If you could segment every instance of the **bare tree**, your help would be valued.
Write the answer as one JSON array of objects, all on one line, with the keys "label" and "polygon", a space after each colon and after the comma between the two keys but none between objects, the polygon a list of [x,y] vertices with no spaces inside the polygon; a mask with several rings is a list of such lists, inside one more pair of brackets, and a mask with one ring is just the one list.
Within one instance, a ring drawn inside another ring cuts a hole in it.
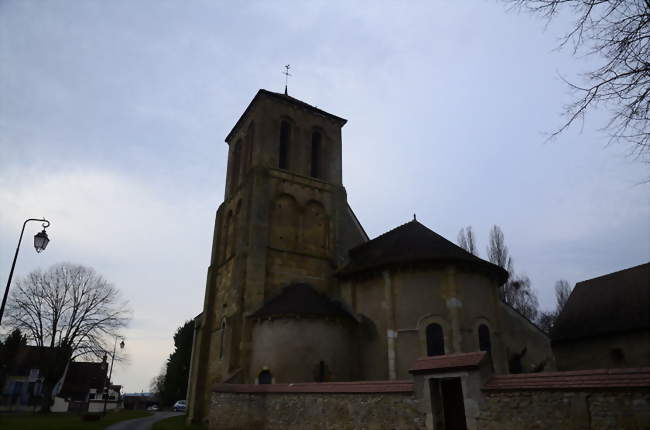
[{"label": "bare tree", "polygon": [[563,309],[567,302],[572,290],[568,281],[564,279],[556,281],[555,288],[556,308],[557,314],[561,313]]},{"label": "bare tree", "polygon": [[458,238],[457,238],[459,246],[475,256],[478,256],[478,252],[476,244],[476,240],[471,226],[464,227],[466,228],[461,228],[458,234]]},{"label": "bare tree", "polygon": [[561,279],[556,282],[555,287],[555,292],[556,306],[552,311],[540,312],[538,323],[548,334],[551,331],[568,300],[571,293],[572,289],[568,281]]},{"label": "bare tree", "polygon": [[487,251],[488,260],[493,263],[505,269],[509,272],[512,272],[513,263],[509,253],[508,247],[505,245],[505,241],[503,233],[499,226],[493,225],[492,229],[490,230]]},{"label": "bare tree", "polygon": [[609,120],[604,129],[608,131],[611,142],[623,142],[631,145],[631,155],[650,163],[650,0],[506,0],[519,9],[529,11],[551,20],[563,10],[569,10],[576,18],[570,29],[561,39],[560,48],[570,47],[575,55],[592,55],[602,59],[598,67],[584,75],[585,85],[566,82],[578,97],[565,108],[566,122],[552,134],[556,136],[578,120],[583,120],[588,111],[602,107],[611,112]]},{"label": "bare tree", "polygon": [[494,225],[490,231],[489,242],[487,249],[488,260],[493,263],[507,270],[509,274],[509,278],[506,282],[499,290],[499,295],[501,300],[515,309],[531,321],[535,321],[538,316],[538,309],[539,305],[537,297],[529,277],[524,274],[515,274],[513,260],[505,243],[504,235],[499,226]]},{"label": "bare tree", "polygon": [[555,322],[556,316],[554,311],[540,311],[537,322],[538,326],[546,333],[550,333]]},{"label": "bare tree", "polygon": [[159,403],[161,399],[161,395],[164,391],[165,382],[166,378],[166,369],[168,368],[164,364],[161,369],[159,374],[153,377],[150,383],[149,390],[150,392],[155,394],[159,401]]},{"label": "bare tree", "polygon": [[108,344],[127,324],[130,318],[130,311],[126,302],[121,299],[119,291],[91,268],[70,264],[58,264],[45,271],[37,270],[16,281],[8,307],[8,325],[21,330],[26,335],[30,342],[46,350],[51,362],[45,372],[46,389],[50,389],[60,376],[68,361],[81,357],[87,359],[100,359],[110,348]]},{"label": "bare tree", "polygon": [[537,321],[539,310],[539,304],[538,299],[531,282],[528,276],[524,274],[513,274],[500,291],[502,300],[506,303],[510,305],[531,321]]}]

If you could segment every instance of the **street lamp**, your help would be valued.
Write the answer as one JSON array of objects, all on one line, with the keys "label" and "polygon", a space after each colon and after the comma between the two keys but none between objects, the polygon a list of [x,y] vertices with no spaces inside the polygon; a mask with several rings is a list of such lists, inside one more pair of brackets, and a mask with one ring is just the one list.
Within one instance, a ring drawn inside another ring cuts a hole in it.
[{"label": "street lamp", "polygon": [[[111,361],[110,372],[108,376],[105,381],[104,396],[103,414],[106,414],[108,395],[109,389],[109,385],[112,375],[113,366],[116,349],[118,337],[116,335],[115,340],[114,347]],[[120,348],[123,349],[125,345],[124,339],[122,337],[120,344]]]},{"label": "street lamp", "polygon": [[39,253],[43,251],[47,246],[49,242],[49,239],[45,230],[44,228],[43,230],[35,235],[34,240],[34,244],[35,250]]},{"label": "street lamp", "polygon": [[3,315],[14,270],[22,239],[26,224],[31,221],[43,222],[42,226],[43,230],[34,236],[34,246],[37,252],[38,253],[42,252],[47,246],[49,242],[49,239],[45,229],[50,226],[50,222],[45,219],[31,219],[31,218],[24,221],[16,250],[8,279],[0,309],[0,324],[1,324]]}]

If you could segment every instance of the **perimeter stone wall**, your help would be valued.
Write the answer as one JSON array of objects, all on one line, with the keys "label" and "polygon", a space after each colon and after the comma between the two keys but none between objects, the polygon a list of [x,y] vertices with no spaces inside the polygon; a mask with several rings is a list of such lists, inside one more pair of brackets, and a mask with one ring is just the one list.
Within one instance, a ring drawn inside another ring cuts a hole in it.
[{"label": "perimeter stone wall", "polygon": [[487,392],[477,422],[479,430],[544,430],[548,429],[585,430],[633,430],[650,429],[650,390],[646,389],[628,390],[566,391],[550,390]]},{"label": "perimeter stone wall", "polygon": [[325,430],[371,429],[376,430],[391,429],[426,429],[425,415],[418,410],[419,402],[412,393],[227,393],[213,392],[209,416],[209,430],[253,429],[258,430],[295,430],[301,429]]}]

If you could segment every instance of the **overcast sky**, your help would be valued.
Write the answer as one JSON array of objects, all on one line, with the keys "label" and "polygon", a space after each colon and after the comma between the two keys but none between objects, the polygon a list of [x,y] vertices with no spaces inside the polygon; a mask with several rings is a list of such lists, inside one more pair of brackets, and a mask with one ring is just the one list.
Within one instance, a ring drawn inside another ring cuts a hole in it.
[{"label": "overcast sky", "polygon": [[597,131],[607,114],[599,111],[552,143],[545,143],[546,134],[561,124],[561,107],[572,99],[560,76],[575,80],[597,61],[554,50],[568,21],[561,19],[546,29],[544,20],[512,12],[500,1],[355,2],[315,1],[259,2],[173,1],[55,1],[3,0],[0,4],[0,286],[6,281],[23,219],[44,216],[51,220],[51,245],[37,256],[30,243],[39,226],[30,225],[14,276],[65,261],[91,266],[119,288],[135,312],[125,341],[130,363],[117,365],[114,380],[130,391],[146,390],[173,347],[172,335],[179,325],[201,312],[215,212],[223,197],[227,147],[223,140],[259,88],[283,91],[282,65],[291,63],[289,94],[350,121],[343,129],[343,173],[350,203],[371,238],[410,220],[415,212],[420,222],[454,242],[461,226],[473,225],[483,258],[490,225],[501,225],[518,271],[529,275],[544,308],[552,307],[554,281],[563,278],[573,283],[650,261],[650,196],[648,185],[637,185],[648,175],[647,166],[626,158],[626,147],[606,147],[606,137]]}]

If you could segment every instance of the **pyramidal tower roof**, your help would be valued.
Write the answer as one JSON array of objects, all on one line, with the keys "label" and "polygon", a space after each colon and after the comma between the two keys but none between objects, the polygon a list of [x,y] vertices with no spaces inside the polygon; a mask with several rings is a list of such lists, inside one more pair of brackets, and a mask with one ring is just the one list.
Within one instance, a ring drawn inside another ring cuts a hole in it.
[{"label": "pyramidal tower roof", "polygon": [[508,278],[508,272],[502,268],[496,265],[477,257],[439,235],[414,219],[367,242],[354,248],[349,251],[350,262],[338,272],[339,277],[367,271],[376,270],[386,266],[421,262],[460,263],[483,272],[493,277],[502,285]]},{"label": "pyramidal tower roof", "polygon": [[299,108],[307,110],[313,113],[327,118],[339,124],[341,127],[347,123],[346,119],[336,116],[300,100],[286,94],[268,91],[264,89],[260,89],[251,101],[232,129],[224,140],[228,143],[239,128],[245,121],[248,114],[259,100],[266,97],[277,101],[291,104]]}]

